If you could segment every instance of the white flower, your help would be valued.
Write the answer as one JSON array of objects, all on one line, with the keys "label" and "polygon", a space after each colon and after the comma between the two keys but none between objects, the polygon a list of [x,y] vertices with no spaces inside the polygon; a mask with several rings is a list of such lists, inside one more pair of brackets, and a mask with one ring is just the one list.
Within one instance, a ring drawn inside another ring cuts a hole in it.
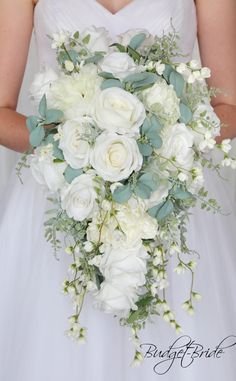
[{"label": "white flower", "polygon": [[207,139],[214,138],[220,134],[220,120],[214,111],[213,107],[208,103],[205,104],[200,104],[194,112],[193,116],[193,120],[195,123],[193,131],[194,140],[194,144],[195,144],[197,148],[204,151],[208,145],[205,145],[205,142],[202,146],[201,143],[205,140],[207,135]]},{"label": "white flower", "polygon": [[144,33],[146,36],[146,38],[137,50],[142,53],[146,53],[145,52],[154,42],[154,37],[145,29],[137,28],[135,29],[131,29],[122,34],[121,34],[117,37],[118,43],[125,46],[129,45],[130,42],[132,38],[141,33]]},{"label": "white flower", "polygon": [[130,74],[137,73],[141,71],[140,67],[136,65],[134,61],[127,53],[117,52],[112,52],[107,55],[100,61],[99,62],[99,66],[102,71],[112,73],[116,78],[123,79]]},{"label": "white flower", "polygon": [[93,110],[93,105],[97,95],[100,91],[100,86],[102,79],[98,75],[96,66],[92,64],[89,64],[82,67],[79,73],[72,73],[71,75],[67,75],[61,74],[58,80],[54,82],[50,89],[50,92],[48,102],[50,107],[59,109],[63,111],[66,119],[72,119],[76,118],[80,116],[91,115]]},{"label": "white flower", "polygon": [[185,63],[181,63],[176,67],[176,71],[181,74],[184,74],[188,68],[186,64]]},{"label": "white flower", "polygon": [[91,27],[85,29],[81,35],[81,40],[83,40],[86,36],[90,36],[88,44],[86,44],[86,47],[92,52],[98,51],[101,52],[108,52],[111,41],[110,36],[109,38],[109,33],[104,27],[100,27],[90,26]]},{"label": "white flower", "polygon": [[207,131],[204,136],[204,138],[199,144],[199,150],[202,152],[204,152],[208,150],[212,150],[214,147],[216,143],[215,139],[213,139],[211,133]]},{"label": "white flower", "polygon": [[133,171],[139,171],[141,168],[143,160],[142,155],[140,154],[138,146],[135,140],[129,137],[123,136],[118,135],[114,133],[109,133],[103,132],[96,140],[96,142],[91,154],[91,165],[102,178],[107,181],[114,182],[119,181],[125,179],[129,177]]},{"label": "white flower", "polygon": [[102,130],[106,130],[110,132],[115,132],[121,134],[125,134],[129,136],[139,136],[139,127],[142,125],[146,115],[145,110],[143,105],[137,97],[126,91],[122,89],[118,88],[109,88],[104,90],[98,95],[95,103],[94,112],[94,117],[98,125]]},{"label": "white flower", "polygon": [[193,194],[197,194],[199,190],[203,187],[205,179],[204,180],[203,169],[200,163],[194,163],[194,165],[191,171],[192,175],[191,178],[188,179],[187,184],[187,190]]},{"label": "white flower", "polygon": [[211,76],[211,70],[209,68],[205,67],[204,66],[201,70],[201,76],[203,79],[208,78],[212,77]]},{"label": "white flower", "polygon": [[163,180],[156,191],[152,192],[151,196],[146,202],[148,208],[151,208],[159,204],[163,201],[165,200],[168,195],[169,191],[169,184],[167,180]]},{"label": "white flower", "polygon": [[34,79],[30,88],[30,94],[33,100],[38,104],[45,93],[46,97],[47,97],[51,86],[53,82],[54,82],[58,79],[58,75],[57,74],[52,68],[45,66],[40,70],[40,72],[35,75]]},{"label": "white flower", "polygon": [[161,76],[162,76],[165,70],[165,64],[161,63],[161,61],[158,61],[155,65],[156,72]]},{"label": "white flower", "polygon": [[124,290],[122,286],[116,283],[109,282],[103,281],[100,289],[98,293],[94,297],[95,301],[94,303],[94,307],[99,309],[106,313],[112,313],[118,314],[121,316],[127,316],[130,310],[135,308],[135,302],[137,301],[138,297],[135,289],[130,287]]},{"label": "white flower", "polygon": [[199,61],[194,59],[195,60],[191,60],[189,63],[190,68],[193,70],[197,70],[201,69],[201,65]]},{"label": "white flower", "polygon": [[62,45],[67,44],[69,39],[70,33],[66,31],[60,31],[60,32],[52,34],[53,40],[52,44],[51,45],[52,49],[56,49],[62,47]]},{"label": "white flower", "polygon": [[231,140],[229,139],[224,139],[221,143],[221,149],[224,153],[228,154],[232,148],[231,143],[230,145]]},{"label": "white flower", "polygon": [[108,313],[117,313],[122,316],[126,316],[130,309],[136,309],[135,303],[138,298],[138,288],[145,284],[146,280],[145,275],[147,271],[146,265],[147,253],[141,243],[136,246],[128,247],[122,246],[116,249],[108,247],[103,255],[99,268],[105,279],[101,285],[101,289],[95,294],[95,298],[97,307]]},{"label": "white flower", "polygon": [[64,185],[65,181],[63,174],[66,167],[66,163],[55,163],[53,155],[53,148],[51,144],[37,148],[32,156],[30,167],[33,175],[37,182],[42,185],[46,185],[50,191],[56,192]]},{"label": "white flower", "polygon": [[141,96],[145,106],[149,110],[155,113],[164,123],[168,124],[172,124],[176,123],[180,116],[179,101],[172,85],[167,85],[164,80],[160,80],[159,82],[155,84],[151,87],[141,92]]},{"label": "white flower", "polygon": [[176,166],[182,169],[188,170],[192,168],[194,156],[194,152],[192,148],[193,144],[193,136],[190,130],[182,123],[176,124],[172,126],[166,127],[162,130],[163,145],[161,149],[157,150],[157,154],[159,151],[164,158],[169,159],[173,161],[174,165],[168,163],[168,168],[172,171],[176,171]]},{"label": "white flower", "polygon": [[236,160],[229,157],[227,157],[223,159],[221,163],[222,167],[231,167],[232,169],[236,169]]},{"label": "white flower", "polygon": [[[158,230],[158,225],[157,220],[148,215],[146,211],[147,205],[146,201],[140,199],[135,197],[131,197],[127,203],[115,205],[116,213],[116,219],[118,223],[120,228],[123,232],[126,238],[127,244],[131,244],[142,239],[153,239],[157,236]],[[137,225],[137,220],[139,222]]]},{"label": "white flower", "polygon": [[89,164],[90,154],[91,149],[89,144],[91,132],[90,119],[86,117],[82,117],[75,120],[69,120],[64,123],[61,127],[61,134],[59,146],[62,150],[66,161],[71,167],[77,169],[85,167]]},{"label": "white flower", "polygon": [[87,218],[91,216],[96,208],[96,200],[97,196],[96,192],[94,188],[94,184],[93,177],[89,174],[83,174],[74,179],[70,185],[64,187],[61,192],[61,203],[62,207],[67,213],[69,217],[73,218],[77,221],[82,221]]},{"label": "white flower", "polygon": [[64,64],[65,64],[65,68],[68,72],[72,72],[73,71],[75,67],[72,61],[68,60],[66,60]]}]

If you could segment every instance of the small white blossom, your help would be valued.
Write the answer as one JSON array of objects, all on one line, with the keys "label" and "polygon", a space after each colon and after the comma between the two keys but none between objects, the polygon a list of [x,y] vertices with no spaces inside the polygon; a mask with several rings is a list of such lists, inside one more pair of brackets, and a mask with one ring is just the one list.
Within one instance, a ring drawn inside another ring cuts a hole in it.
[{"label": "small white blossom", "polygon": [[73,71],[75,67],[72,61],[68,60],[66,60],[65,63],[65,68],[68,72],[72,72]]},{"label": "small white blossom", "polygon": [[156,72],[161,76],[162,76],[165,70],[165,64],[162,64],[161,61],[158,61],[155,65]]},{"label": "small white blossom", "polygon": [[201,77],[205,79],[208,78],[212,77],[211,76],[211,70],[209,68],[205,67],[204,66],[201,70]]},{"label": "small white blossom", "polygon": [[195,60],[191,60],[189,63],[190,68],[193,70],[199,70],[201,67],[201,65],[199,61],[194,59]]},{"label": "small white blossom", "polygon": [[52,49],[56,49],[62,47],[62,45],[67,43],[68,42],[69,34],[70,33],[66,32],[63,31],[58,33],[53,33],[52,36],[53,37],[53,41],[51,45]]},{"label": "small white blossom", "polygon": [[232,148],[231,143],[230,145],[231,140],[229,139],[224,139],[221,143],[221,149],[224,153],[228,154]]},{"label": "small white blossom", "polygon": [[187,69],[187,65],[185,63],[181,63],[177,66],[176,70],[178,73],[183,74]]}]

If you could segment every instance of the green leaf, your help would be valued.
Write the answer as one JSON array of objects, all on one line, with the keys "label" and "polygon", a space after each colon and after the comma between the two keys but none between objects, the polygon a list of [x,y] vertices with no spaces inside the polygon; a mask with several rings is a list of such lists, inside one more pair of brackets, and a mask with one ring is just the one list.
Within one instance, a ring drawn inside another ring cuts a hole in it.
[{"label": "green leaf", "polygon": [[54,141],[53,146],[53,153],[54,157],[58,159],[65,160],[63,152],[59,147],[59,143],[58,141]]},{"label": "green leaf", "polygon": [[46,95],[44,94],[39,104],[39,108],[38,110],[41,116],[44,118],[46,117],[47,106]]},{"label": "green leaf", "polygon": [[150,127],[150,122],[148,118],[147,117],[144,121],[143,126],[142,124],[141,131],[144,136],[149,129]]},{"label": "green leaf", "polygon": [[113,43],[113,44],[109,46],[114,47],[115,47],[119,50],[118,51],[123,53],[127,51],[126,47],[118,43]]},{"label": "green leaf", "polygon": [[96,53],[96,54],[90,57],[85,59],[85,62],[86,64],[91,63],[97,64],[103,57],[103,54],[99,53]]},{"label": "green leaf", "polygon": [[185,190],[181,189],[183,188],[178,188],[171,192],[171,193],[175,199],[181,200],[185,200],[193,197],[193,195],[189,192]]},{"label": "green leaf", "polygon": [[140,153],[144,156],[147,157],[151,155],[153,150],[151,146],[150,145],[150,144],[138,142],[138,145]]},{"label": "green leaf", "polygon": [[141,298],[141,299],[136,302],[136,304],[139,308],[142,307],[148,306],[154,298],[153,297],[150,293],[148,293]]},{"label": "green leaf", "polygon": [[83,43],[87,45],[89,43],[91,36],[90,34],[89,34],[85,36],[82,40]]},{"label": "green leaf", "polygon": [[45,131],[43,127],[39,126],[37,126],[30,134],[30,143],[32,147],[38,147],[42,142],[45,136]]},{"label": "green leaf", "polygon": [[111,87],[116,87],[123,88],[123,86],[120,80],[116,79],[107,79],[102,82],[100,88],[101,86],[101,90],[104,90]]},{"label": "green leaf", "polygon": [[135,50],[130,46],[128,46],[127,51],[128,49],[128,54],[132,57],[134,61],[139,61],[141,57],[141,55]]},{"label": "green leaf", "polygon": [[155,139],[151,139],[150,144],[151,142],[151,144],[154,148],[159,149],[162,147],[163,143],[163,141],[161,137],[159,136],[158,135]]},{"label": "green leaf", "polygon": [[159,120],[158,119],[156,115],[152,115],[150,119],[152,129],[153,128],[155,128],[156,132],[157,130],[159,134],[163,128],[163,126]]},{"label": "green leaf", "polygon": [[146,34],[142,32],[136,35],[130,40],[129,47],[130,47],[135,50],[137,50],[140,46],[145,40],[146,38]]},{"label": "green leaf", "polygon": [[183,103],[181,101],[179,108],[180,106],[180,111],[181,115],[180,120],[181,123],[189,124],[191,122],[193,115],[193,114],[189,107]]},{"label": "green leaf", "polygon": [[113,200],[117,202],[118,203],[123,203],[127,202],[130,198],[132,194],[132,192],[131,188],[129,184],[126,185],[118,186],[115,190],[112,195]]},{"label": "green leaf", "polygon": [[148,313],[145,308],[139,308],[138,310],[134,311],[131,312],[127,320],[127,323],[130,324],[131,324],[138,320],[142,320],[146,319],[146,318],[148,315]]},{"label": "green leaf", "polygon": [[74,39],[79,39],[79,31],[76,31],[73,36]]},{"label": "green leaf", "polygon": [[139,197],[143,199],[149,199],[151,195],[152,192],[150,188],[145,184],[140,181],[140,182],[138,181],[134,189],[134,193]]},{"label": "green leaf", "polygon": [[168,217],[173,211],[174,210],[174,206],[171,200],[168,199],[160,204],[148,210],[148,214],[159,221],[161,221]]},{"label": "green leaf", "polygon": [[26,125],[29,131],[32,132],[37,126],[40,121],[39,117],[37,116],[29,116],[26,120]]},{"label": "green leaf", "polygon": [[178,97],[180,97],[182,94],[185,84],[185,83],[184,79],[182,75],[176,71],[172,71],[170,74],[169,80],[170,84],[172,84]]},{"label": "green leaf", "polygon": [[52,109],[50,109],[46,111],[45,120],[45,124],[47,125],[55,123],[59,123],[63,117],[63,112],[60,110]]},{"label": "green leaf", "polygon": [[171,65],[167,64],[165,65],[165,69],[163,75],[163,76],[168,83],[169,81],[170,75],[174,70],[174,69]]},{"label": "green leaf", "polygon": [[142,73],[137,73],[131,74],[124,78],[123,80],[125,83],[129,82],[133,83],[131,82],[137,82],[142,81],[148,78],[149,73],[145,72],[140,72]]},{"label": "green leaf", "polygon": [[68,165],[64,173],[65,180],[70,184],[75,178],[79,176],[83,173],[82,169],[75,169],[71,167]]},{"label": "green leaf", "polygon": [[133,88],[136,90],[139,89],[139,90],[152,86],[155,82],[156,84],[157,76],[157,75],[153,73],[147,73],[149,74],[147,78],[139,82],[137,82],[133,84]]},{"label": "green leaf", "polygon": [[174,208],[174,206],[171,200],[168,199],[167,201],[163,203],[163,204],[158,211],[156,217],[158,221],[164,220],[167,217],[173,212]]},{"label": "green leaf", "polygon": [[67,52],[61,51],[58,56],[58,60],[60,64],[63,64],[68,58],[67,54],[65,53]]},{"label": "green leaf", "polygon": [[149,187],[152,192],[157,190],[157,189],[159,185],[159,178],[156,174],[149,172],[146,173],[142,175],[138,178],[138,183],[140,182],[146,186]]},{"label": "green leaf", "polygon": [[45,139],[45,143],[48,144],[54,144],[55,143],[54,138],[54,134],[50,133],[50,135],[49,133]]},{"label": "green leaf", "polygon": [[70,57],[74,64],[76,64],[78,62],[79,56],[78,52],[76,50],[72,49],[68,51],[68,53]]},{"label": "green leaf", "polygon": [[98,75],[103,78],[106,79],[115,79],[114,75],[112,73],[106,72],[100,72]]}]

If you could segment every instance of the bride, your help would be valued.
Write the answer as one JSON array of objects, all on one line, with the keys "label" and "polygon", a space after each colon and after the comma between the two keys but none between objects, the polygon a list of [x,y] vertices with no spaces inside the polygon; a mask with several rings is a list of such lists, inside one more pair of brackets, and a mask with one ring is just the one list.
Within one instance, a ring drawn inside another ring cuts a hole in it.
[{"label": "bride", "polygon": [[[64,336],[71,305],[59,290],[67,267],[67,260],[63,253],[58,261],[53,257],[50,246],[45,242],[43,234],[44,211],[47,207],[46,193],[35,183],[29,172],[25,170],[23,187],[14,176],[0,202],[0,379],[6,381],[109,381],[156,380],[161,373],[163,381],[194,381],[198,380],[231,381],[235,380],[236,364],[236,305],[233,300],[236,284],[235,230],[236,222],[234,216],[208,215],[198,209],[192,217],[189,226],[189,244],[201,254],[200,266],[196,272],[196,288],[204,296],[194,316],[189,318],[180,307],[185,297],[185,285],[181,278],[176,281],[170,270],[171,284],[169,288],[170,302],[183,328],[183,336],[177,336],[165,322],[158,318],[142,332],[142,346],[145,356],[144,362],[138,369],[129,366],[133,353],[133,347],[129,340],[129,330],[120,327],[117,321],[110,316],[92,308],[90,298],[86,300],[82,319],[88,330],[87,344],[79,347]],[[213,104],[216,113],[227,126],[219,139],[236,137],[236,5],[234,0],[170,0],[67,0],[37,0],[0,0],[0,43],[1,49],[0,72],[0,144],[18,152],[26,151],[30,145],[25,116],[15,111],[26,63],[33,26],[37,45],[39,65],[47,64],[57,67],[48,36],[59,29],[70,30],[84,29],[90,25],[106,27],[114,36],[131,28],[146,28],[153,34],[159,34],[170,29],[170,19],[180,35],[180,45],[190,60],[197,33],[199,40],[201,57],[204,65],[211,68],[213,74],[209,84],[227,91],[227,97],[223,94],[218,94]],[[207,185],[213,197],[219,200],[226,211],[231,209],[230,193],[227,184],[218,183],[217,177],[208,175]]]}]

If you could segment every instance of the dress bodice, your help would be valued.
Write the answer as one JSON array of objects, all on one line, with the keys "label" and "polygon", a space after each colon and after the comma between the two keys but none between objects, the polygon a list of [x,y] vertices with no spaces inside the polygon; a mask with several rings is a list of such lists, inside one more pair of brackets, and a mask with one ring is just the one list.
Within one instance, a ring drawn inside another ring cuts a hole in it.
[{"label": "dress bodice", "polygon": [[102,26],[109,30],[110,34],[114,36],[129,29],[136,28],[146,28],[151,34],[160,35],[164,32],[168,32],[171,28],[171,20],[174,27],[180,36],[180,44],[184,53],[191,56],[196,38],[196,16],[194,0],[131,0],[131,2],[115,14],[111,13],[95,0],[39,0],[35,8],[34,20],[36,43],[38,54],[38,62],[39,66],[44,64],[55,65],[55,58],[50,46],[50,40],[47,36],[59,30],[70,30],[68,31],[82,30],[91,25],[98,26]]}]

